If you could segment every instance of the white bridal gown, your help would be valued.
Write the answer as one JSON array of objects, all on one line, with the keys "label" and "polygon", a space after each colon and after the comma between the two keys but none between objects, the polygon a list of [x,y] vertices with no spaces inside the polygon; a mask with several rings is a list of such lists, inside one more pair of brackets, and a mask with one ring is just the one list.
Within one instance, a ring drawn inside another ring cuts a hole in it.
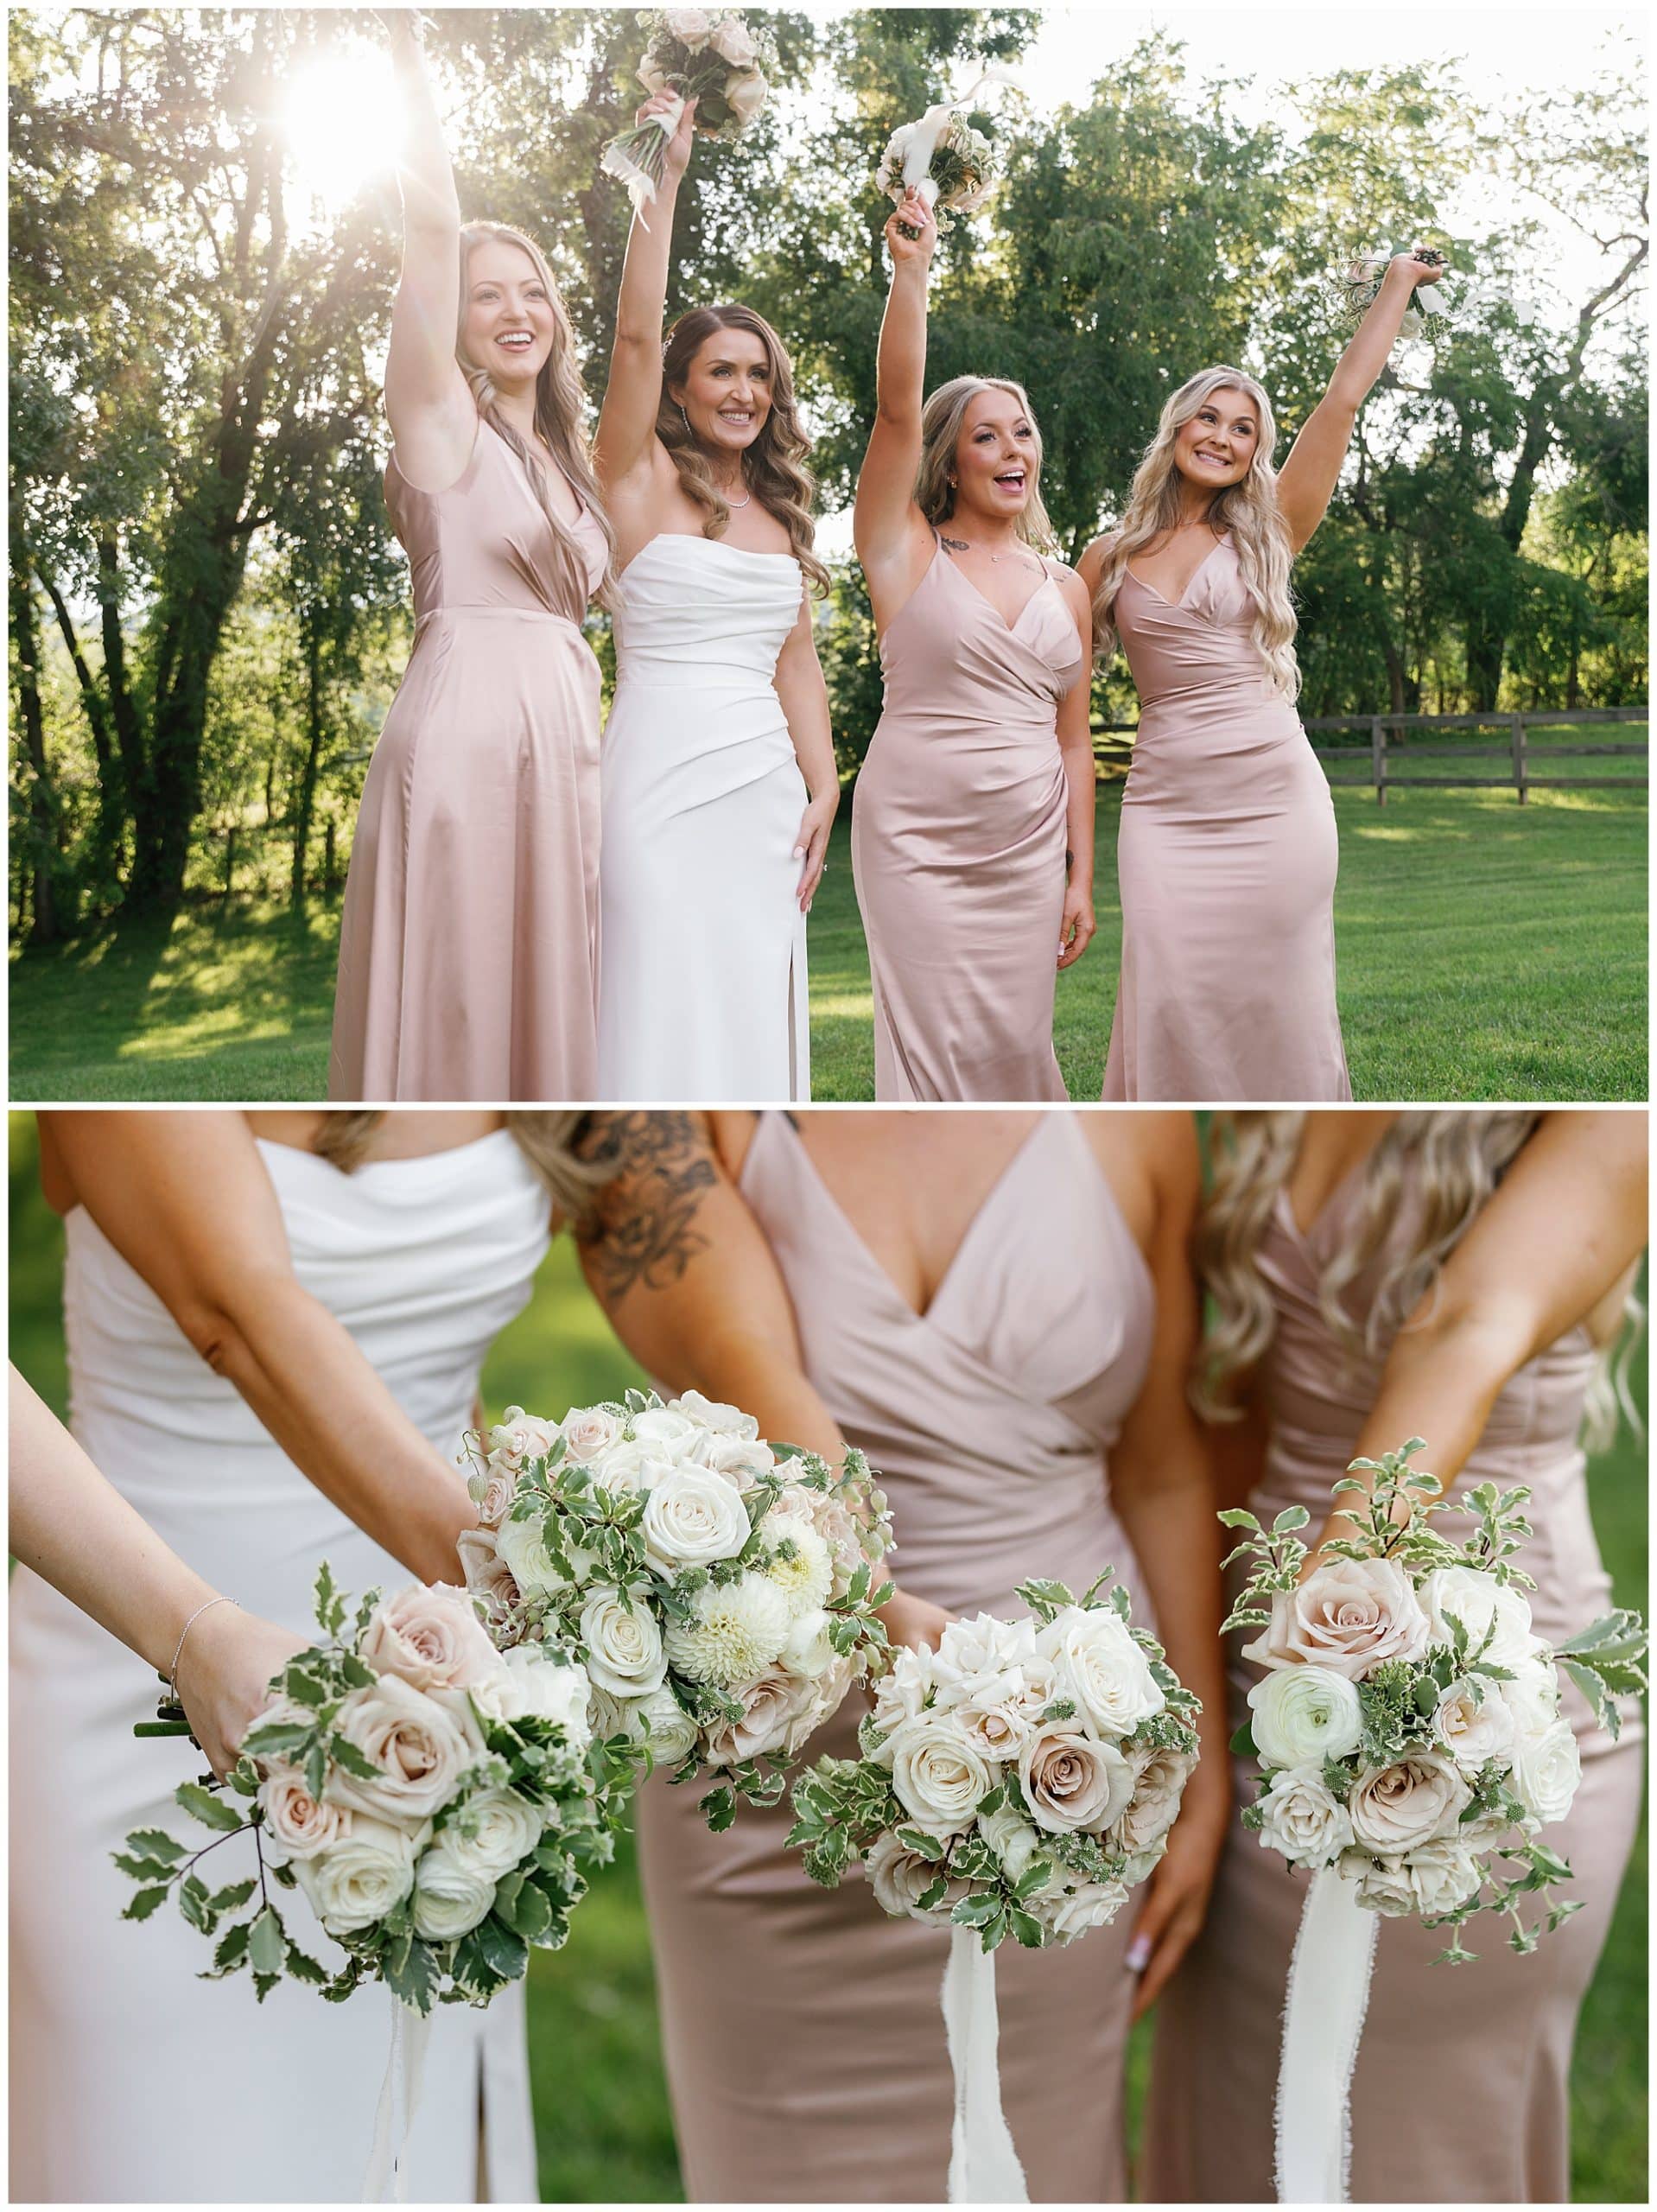
[{"label": "white bridal gown", "polygon": [[[336,2006],[285,1980],[258,2006],[246,1974],[204,1983],[211,1946],[168,1903],[142,1924],[118,1917],[134,1887],[109,1860],[135,1826],[194,1829],[170,1795],[205,1764],[185,1739],[136,1739],[133,1723],[154,1716],[158,1682],[146,1666],[43,1581],[20,1569],[11,1585],[10,1819],[10,2190],[12,2201],[343,2201],[360,2197],[388,2052],[391,1999],[376,1986]],[[218,1588],[276,1623],[312,1634],[309,1590],[324,1556],[346,1590],[398,1589],[414,1578],[339,1511],[283,1455],[236,1391],[199,1357],[156,1296],[80,1208],[68,1215],[65,1302],[73,1430],[96,1464],[175,1550]],[[415,1424],[448,1457],[472,1421],[480,1361],[493,1338],[523,1307],[549,1239],[547,1197],[511,1135],[504,1130],[437,1154],[365,1165],[348,1176],[306,1151],[262,1141],[300,1281],[341,1320]],[[521,1984],[486,2012],[438,2008],[409,2151],[409,2195],[430,2202],[495,2200],[536,2197]],[[297,1891],[279,1891],[282,1910],[304,1948],[338,1959]],[[251,1844],[238,1839],[202,1866],[222,1885],[254,1872]]]},{"label": "white bridal gown", "polygon": [[603,740],[600,978],[599,1035],[599,1095],[605,1103],[784,1103],[809,1097],[805,927],[797,893],[802,863],[793,856],[807,795],[773,678],[779,653],[799,615],[803,581],[797,561],[685,534],[658,534],[624,570],[616,630],[619,679]]}]

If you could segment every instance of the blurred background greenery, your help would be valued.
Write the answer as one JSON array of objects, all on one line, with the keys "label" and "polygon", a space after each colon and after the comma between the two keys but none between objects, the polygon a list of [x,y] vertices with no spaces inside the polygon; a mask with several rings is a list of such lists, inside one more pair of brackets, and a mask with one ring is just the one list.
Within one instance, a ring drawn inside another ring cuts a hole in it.
[{"label": "blurred background greenery", "polygon": [[[530,2038],[543,2201],[674,2201],[682,2196],[660,2054],[649,1941],[631,1850],[625,1844],[618,1866],[582,1905],[564,1951],[534,1955],[530,1990]],[[1573,2200],[1647,2202],[1647,1835],[1644,1822],[1578,2035],[1572,2075]],[[484,1398],[491,1420],[511,1402],[549,1411],[614,1395],[640,1376],[582,1283],[568,1240],[558,1240],[539,1273],[530,1306],[497,1342],[484,1371]],[[60,1306],[63,1230],[40,1194],[34,1116],[11,1115],[10,1132],[10,1357],[52,1406],[64,1412],[66,1377]],[[1620,1603],[1647,1608],[1648,1523],[1644,1421],[1648,1398],[1644,1355],[1633,1361],[1632,1389],[1642,1430],[1624,1422],[1612,1447],[1591,1464],[1590,1496],[1596,1528]],[[1143,2092],[1147,2044],[1141,2030],[1130,2051],[1130,2125],[1135,2125]]]}]

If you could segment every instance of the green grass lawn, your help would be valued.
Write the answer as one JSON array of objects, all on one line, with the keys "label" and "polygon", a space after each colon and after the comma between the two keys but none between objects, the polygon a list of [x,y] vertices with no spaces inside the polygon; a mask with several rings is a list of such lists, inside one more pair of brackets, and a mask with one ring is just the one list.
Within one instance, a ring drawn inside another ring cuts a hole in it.
[{"label": "green grass lawn", "polygon": [[[1539,792],[1521,809],[1510,791],[1396,792],[1383,810],[1363,790],[1336,792],[1343,855],[1336,912],[1341,1012],[1355,1094],[1363,1100],[1611,1100],[1644,1097],[1647,1065],[1647,808],[1643,792]],[[55,953],[12,955],[10,1096],[29,1100],[314,1099],[324,1096],[339,915],[336,903],[316,906],[302,922],[280,907],[193,907],[166,929],[115,932]],[[810,934],[814,1096],[830,1101],[873,1096],[869,969],[850,875],[848,808],[844,808]],[[1097,867],[1098,937],[1082,963],[1059,979],[1055,1041],[1072,1097],[1099,1096],[1121,945],[1114,860],[1121,787],[1101,791]]]},{"label": "green grass lawn", "polygon": [[[543,2196],[547,2201],[666,2201],[681,2196],[657,2036],[650,1947],[631,1851],[625,1845],[619,1859],[575,1916],[570,1941],[561,1953],[534,1955],[530,1986],[530,2038]],[[1573,2071],[1573,2196],[1579,2201],[1647,2202],[1647,1853],[1643,1834],[1582,2019]],[[530,1306],[495,1344],[483,1380],[491,1415],[513,1402],[551,1410],[615,1394],[639,1376],[582,1286],[569,1246],[561,1241],[543,1265]],[[61,1228],[39,1196],[32,1117],[11,1116],[11,1356],[51,1403],[63,1409],[64,1368],[60,1314]],[[1622,1603],[1647,1606],[1647,1459],[1641,1438],[1625,1427],[1613,1449],[1592,1465],[1590,1491],[1599,1537]],[[1146,2034],[1139,2031],[1129,2051],[1130,2126],[1136,2126],[1146,2082]],[[1635,1396],[1644,1413],[1644,1359],[1638,1362]]]}]

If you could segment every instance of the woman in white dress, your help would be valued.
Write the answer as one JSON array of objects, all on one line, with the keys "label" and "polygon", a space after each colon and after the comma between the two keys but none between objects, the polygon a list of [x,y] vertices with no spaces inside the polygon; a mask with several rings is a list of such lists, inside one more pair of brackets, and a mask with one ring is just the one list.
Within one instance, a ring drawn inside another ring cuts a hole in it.
[{"label": "woman in white dress", "polygon": [[[48,1198],[67,1217],[65,1305],[73,1432],[97,1466],[205,1583],[302,1639],[309,1626],[311,1584],[324,1557],[349,1591],[457,1577],[454,1540],[474,1516],[452,1454],[475,1414],[479,1364],[492,1338],[524,1306],[550,1230],[548,1185],[497,1113],[395,1115],[90,1113],[42,1116],[42,1171]],[[336,2008],[285,1982],[257,2009],[245,1986],[200,1980],[201,1941],[175,1913],[124,1923],[130,1886],[109,1859],[130,1828],[176,1820],[171,1792],[201,1770],[187,1745],[132,1736],[156,1707],[156,1674],[25,1567],[11,1591],[11,2195],[31,2201],[336,2201],[360,2195],[389,2047],[390,2000],[366,1992]],[[482,2013],[452,2006],[437,2013],[409,2149],[410,2194],[420,2201],[521,2200],[536,2196],[521,1986]],[[306,1948],[328,1945],[297,1894],[285,1906]],[[524,1116],[526,1137],[558,1137],[560,1116]]]},{"label": "woman in white dress", "polygon": [[[809,1098],[805,917],[821,875],[839,793],[826,700],[805,585],[828,582],[812,549],[811,491],[785,351],[765,319],[739,305],[698,308],[680,318],[662,346],[673,212],[691,146],[694,100],[669,144],[659,194],[630,235],[595,456],[621,563],[615,697],[603,738],[599,1087],[611,1103],[784,1101]],[[640,119],[663,110],[664,95],[645,104]]]}]

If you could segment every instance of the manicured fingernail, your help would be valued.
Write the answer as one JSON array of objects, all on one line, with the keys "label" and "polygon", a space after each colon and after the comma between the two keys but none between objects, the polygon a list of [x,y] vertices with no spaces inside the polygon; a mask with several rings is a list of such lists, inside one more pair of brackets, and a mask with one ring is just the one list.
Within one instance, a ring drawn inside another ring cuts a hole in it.
[{"label": "manicured fingernail", "polygon": [[1129,1971],[1135,1974],[1142,1973],[1149,1962],[1152,1952],[1152,1943],[1149,1936],[1140,1935],[1134,1937],[1126,1955],[1126,1963]]},{"label": "manicured fingernail", "polygon": [[792,857],[802,860],[804,856],[804,848],[797,847],[793,849]]}]

